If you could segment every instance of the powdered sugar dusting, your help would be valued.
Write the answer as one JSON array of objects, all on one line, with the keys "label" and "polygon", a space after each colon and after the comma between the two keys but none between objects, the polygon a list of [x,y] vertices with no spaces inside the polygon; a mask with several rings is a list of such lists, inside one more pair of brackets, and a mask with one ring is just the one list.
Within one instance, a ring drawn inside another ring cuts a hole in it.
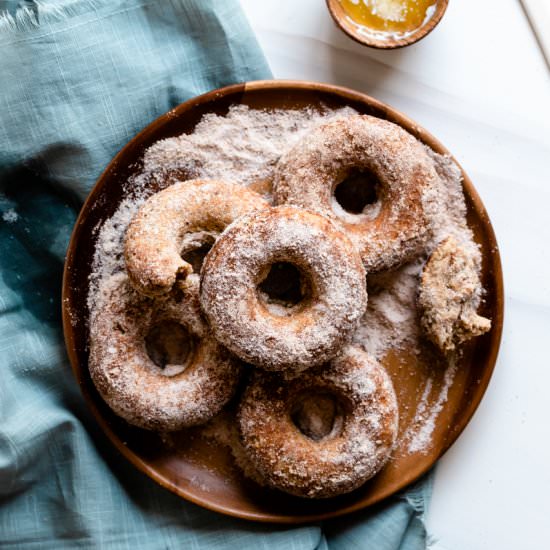
[{"label": "powdered sugar dusting", "polygon": [[123,200],[117,210],[111,218],[107,219],[99,229],[95,248],[94,261],[92,268],[88,298],[88,309],[93,312],[102,284],[109,280],[114,274],[125,272],[124,255],[124,239],[127,228],[131,220],[145,200],[143,196],[133,196]]},{"label": "powdered sugar dusting", "polygon": [[191,135],[184,135],[160,141],[149,148],[144,157],[144,169],[149,172],[168,167],[174,170],[192,170],[201,178],[221,178],[226,181],[247,185],[272,178],[274,167],[281,155],[313,128],[334,118],[348,116],[356,112],[350,108],[343,108],[338,110],[305,108],[298,110],[252,110],[242,104],[230,108],[228,114],[223,117],[212,114],[206,114]]},{"label": "powdered sugar dusting", "polygon": [[428,406],[428,398],[432,389],[432,380],[428,379],[418,406],[413,422],[403,438],[407,446],[408,453],[426,453],[431,443],[432,435],[436,425],[437,418],[447,401],[449,390],[453,383],[458,369],[455,357],[452,357],[447,365],[443,379],[443,383],[435,400],[431,406]]},{"label": "powdered sugar dusting", "polygon": [[366,313],[359,327],[354,336],[354,342],[362,347],[380,361],[390,349],[398,349],[411,348],[417,350],[420,338],[416,300],[418,281],[424,262],[422,258],[393,271],[369,276],[367,280],[367,287],[369,294],[369,299]]}]

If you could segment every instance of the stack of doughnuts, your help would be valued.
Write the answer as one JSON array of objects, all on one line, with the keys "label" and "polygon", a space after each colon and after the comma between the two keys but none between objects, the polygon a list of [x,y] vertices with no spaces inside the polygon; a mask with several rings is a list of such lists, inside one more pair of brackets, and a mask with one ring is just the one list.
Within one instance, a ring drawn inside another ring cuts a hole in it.
[{"label": "stack of doughnuts", "polygon": [[[131,221],[125,234],[125,271],[112,276],[104,285],[90,317],[90,374],[99,392],[114,412],[135,426],[156,431],[174,431],[207,423],[231,401],[237,403],[236,418],[242,447],[257,475],[266,485],[305,498],[327,498],[352,491],[377,474],[390,458],[398,432],[398,405],[390,377],[373,357],[349,343],[367,307],[366,274],[394,268],[421,254],[430,235],[430,224],[421,197],[438,176],[429,155],[413,137],[391,122],[359,115],[336,120],[312,131],[279,160],[273,183],[273,205],[250,189],[223,181],[205,180],[180,181],[148,198]],[[376,200],[355,212],[345,211],[335,199],[338,185],[361,169],[376,176]]]}]

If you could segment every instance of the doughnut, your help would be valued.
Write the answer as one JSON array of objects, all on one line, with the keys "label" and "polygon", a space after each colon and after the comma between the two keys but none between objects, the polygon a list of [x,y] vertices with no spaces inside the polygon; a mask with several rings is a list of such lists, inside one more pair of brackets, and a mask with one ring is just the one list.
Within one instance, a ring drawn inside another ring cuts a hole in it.
[{"label": "doughnut", "polygon": [[[216,338],[242,360],[267,370],[278,371],[285,370],[298,372],[331,359],[349,339],[366,309],[367,300],[365,272],[359,256],[346,236],[337,230],[329,220],[311,212],[287,206],[281,206],[255,212],[236,220],[218,239],[206,257],[201,274],[200,298],[203,311]],[[285,274],[294,273],[297,282],[292,302],[272,298],[262,290],[274,271],[279,269]]]},{"label": "doughnut", "polygon": [[[422,251],[431,233],[430,223],[423,204],[423,195],[438,178],[432,161],[422,145],[411,135],[395,124],[371,116],[355,115],[330,122],[315,129],[283,156],[277,164],[274,179],[274,204],[290,204],[318,212],[335,222],[349,237],[360,253],[367,273],[390,269],[406,262]],[[346,197],[348,212],[338,201],[339,196],[342,202]]]},{"label": "doughnut", "polygon": [[387,461],[396,441],[398,426],[398,409],[396,397],[391,380],[385,370],[367,353],[355,347],[349,347],[327,365],[313,368],[289,381],[280,374],[256,371],[239,404],[237,419],[242,444],[251,462],[269,486],[300,497],[317,498],[333,497],[354,490],[378,473]]},{"label": "doughnut", "polygon": [[128,274],[134,287],[144,294],[151,296],[158,296],[168,293],[177,281],[184,282],[188,275],[195,271],[192,262],[181,257],[186,254],[212,244],[220,233],[235,219],[250,211],[264,208],[269,204],[256,193],[238,185],[212,180],[191,180],[176,183],[149,198],[141,207],[130,223],[125,236],[125,258]]},{"label": "doughnut", "polygon": [[218,413],[235,392],[241,371],[241,364],[211,337],[207,327],[201,318],[197,290],[171,298],[153,298],[142,295],[132,287],[126,274],[119,273],[110,277],[101,288],[90,321],[90,350],[89,369],[91,377],[101,396],[114,412],[132,425],[151,430],[172,431],[206,422]]},{"label": "doughnut", "polygon": [[479,276],[479,260],[458,243],[454,237],[447,237],[435,248],[425,265],[420,280],[418,300],[421,312],[420,322],[426,336],[443,352],[451,352],[464,342],[487,332],[491,329],[491,321],[476,312],[480,304],[483,291]]}]

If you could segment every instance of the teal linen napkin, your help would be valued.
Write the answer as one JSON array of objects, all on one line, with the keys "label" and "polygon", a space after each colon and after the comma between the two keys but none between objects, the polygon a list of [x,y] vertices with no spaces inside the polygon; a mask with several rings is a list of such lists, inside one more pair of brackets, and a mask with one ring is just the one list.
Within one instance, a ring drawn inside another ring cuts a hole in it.
[{"label": "teal linen napkin", "polygon": [[265,526],[231,519],[199,508],[176,497],[134,469],[112,447],[89,414],[70,371],[62,337],[60,315],[60,287],[65,250],[78,211],[91,186],[114,154],[150,121],[190,97],[230,83],[270,77],[269,70],[236,0],[81,0],[0,2],[0,88],[0,547],[28,549],[91,548],[127,549],[198,548],[371,549],[384,550],[425,548],[426,535],[423,519],[431,488],[430,478],[382,505],[338,521],[300,527]]}]

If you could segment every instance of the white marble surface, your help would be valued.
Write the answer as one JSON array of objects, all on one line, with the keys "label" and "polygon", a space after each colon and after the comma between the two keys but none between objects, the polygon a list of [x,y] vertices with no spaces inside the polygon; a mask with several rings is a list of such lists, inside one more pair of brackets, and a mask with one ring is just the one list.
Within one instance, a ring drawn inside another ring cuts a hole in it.
[{"label": "white marble surface", "polygon": [[550,415],[549,411],[550,361],[547,346],[550,335],[550,74],[518,0],[452,0],[442,23],[424,41],[400,51],[387,52],[370,50],[351,41],[334,26],[322,0],[241,0],[276,77],[315,80],[348,86],[365,92],[401,110],[427,128],[449,148],[470,175],[491,216],[501,248],[506,288],[506,316],[502,346],[496,370],[483,402],[465,432],[439,463],[428,521],[432,550],[509,550],[550,548]]}]

